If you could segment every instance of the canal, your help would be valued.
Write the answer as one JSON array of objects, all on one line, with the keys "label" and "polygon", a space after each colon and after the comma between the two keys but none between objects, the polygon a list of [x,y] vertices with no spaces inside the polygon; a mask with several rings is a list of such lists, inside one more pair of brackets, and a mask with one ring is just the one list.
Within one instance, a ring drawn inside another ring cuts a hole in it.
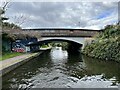
[{"label": "canal", "polygon": [[117,86],[120,82],[120,66],[118,63],[110,61],[99,60],[90,58],[82,55],[80,53],[76,53],[72,52],[73,53],[69,53],[65,50],[61,50],[63,49],[61,47],[57,48],[59,47],[55,48],[54,47],[51,51],[47,51],[43,53],[38,57],[37,57],[21,66],[7,74],[8,75],[3,76],[3,84],[2,82],[3,89],[10,88],[15,88],[17,89],[24,88],[28,89],[33,88],[108,88],[106,87],[111,88],[117,87]]}]

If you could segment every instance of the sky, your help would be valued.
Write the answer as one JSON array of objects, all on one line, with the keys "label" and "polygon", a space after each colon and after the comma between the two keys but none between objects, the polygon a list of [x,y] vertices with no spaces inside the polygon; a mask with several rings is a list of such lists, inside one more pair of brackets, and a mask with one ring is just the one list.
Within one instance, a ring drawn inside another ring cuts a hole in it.
[{"label": "sky", "polygon": [[[5,16],[9,17],[9,18],[8,22],[12,22],[18,24],[22,23],[20,22],[25,22],[20,26],[23,28],[46,28],[50,27],[65,28],[78,28],[93,29],[98,30],[104,28],[104,26],[108,25],[109,24],[116,24],[114,23],[118,22],[118,3],[116,2],[10,2],[6,11],[6,12]],[[21,19],[19,18],[22,17]]]}]

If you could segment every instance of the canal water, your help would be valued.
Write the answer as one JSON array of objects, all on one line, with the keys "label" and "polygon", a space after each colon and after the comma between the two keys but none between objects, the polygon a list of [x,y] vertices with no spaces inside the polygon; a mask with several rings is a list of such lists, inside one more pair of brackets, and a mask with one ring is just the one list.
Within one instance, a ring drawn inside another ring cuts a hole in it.
[{"label": "canal water", "polygon": [[28,62],[16,69],[4,76],[3,77],[3,81],[2,86],[3,84],[3,89],[10,88],[15,88],[19,90],[19,89],[23,88],[27,89],[36,88],[116,88],[120,82],[120,64],[116,63],[116,62],[100,60],[94,59],[84,56],[79,53],[77,53],[73,52],[69,53],[65,50],[61,50],[63,49],[61,47],[57,48],[54,48],[50,51],[45,52],[43,53],[38,57]]}]

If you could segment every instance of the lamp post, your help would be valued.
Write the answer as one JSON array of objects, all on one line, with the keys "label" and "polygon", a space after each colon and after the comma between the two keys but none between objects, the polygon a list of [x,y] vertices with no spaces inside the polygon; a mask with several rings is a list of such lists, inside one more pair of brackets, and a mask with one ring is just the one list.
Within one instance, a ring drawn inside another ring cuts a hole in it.
[{"label": "lamp post", "polygon": [[80,21],[78,23],[80,28]]}]

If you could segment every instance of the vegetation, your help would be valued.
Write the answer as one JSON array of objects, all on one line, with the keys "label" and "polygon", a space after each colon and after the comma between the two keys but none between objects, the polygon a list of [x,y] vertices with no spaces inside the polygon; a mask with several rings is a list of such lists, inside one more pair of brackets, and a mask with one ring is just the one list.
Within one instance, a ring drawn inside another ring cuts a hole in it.
[{"label": "vegetation", "polygon": [[21,29],[21,27],[13,23],[5,22],[3,22],[2,25],[3,30],[12,29]]},{"label": "vegetation", "polygon": [[46,45],[42,45],[42,46],[39,47],[41,48],[48,48],[50,46]]},{"label": "vegetation", "polygon": [[68,43],[66,42],[53,42],[51,45],[54,47],[59,46],[57,47],[61,47],[67,49],[68,47]]},{"label": "vegetation", "polygon": [[62,42],[61,45],[63,50],[67,50],[68,49],[68,45],[70,45],[66,42]]},{"label": "vegetation", "polygon": [[109,25],[105,27],[106,28],[102,30],[104,31],[102,32],[98,35],[95,37],[95,39],[94,43],[89,44],[91,45],[86,45],[84,49],[83,48],[83,53],[89,56],[102,59],[109,60],[119,61],[120,63],[120,25],[118,24],[114,25]]},{"label": "vegetation", "polygon": [[5,14],[5,10],[2,8],[0,8],[0,23],[4,21],[4,20],[8,20],[8,18],[1,15]]},{"label": "vegetation", "polygon": [[15,52],[3,52],[2,54],[2,58],[1,56],[0,61],[10,58],[21,55],[23,55],[23,53]]}]

